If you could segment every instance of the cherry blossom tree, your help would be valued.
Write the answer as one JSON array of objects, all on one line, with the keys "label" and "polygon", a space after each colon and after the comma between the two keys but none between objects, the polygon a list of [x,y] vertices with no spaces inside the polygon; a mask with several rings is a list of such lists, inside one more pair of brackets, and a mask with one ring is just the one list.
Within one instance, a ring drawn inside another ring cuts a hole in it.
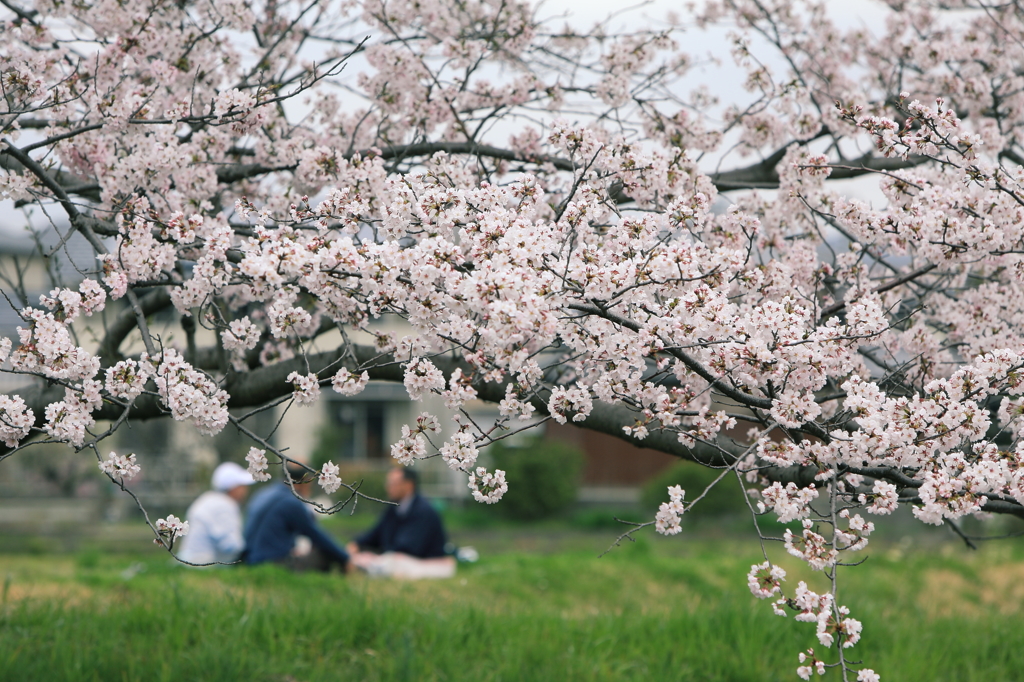
[{"label": "cherry blossom tree", "polygon": [[[66,443],[69,456],[90,456],[123,491],[145,462],[103,446],[129,420],[170,417],[211,436],[231,424],[256,441],[246,460],[257,479],[286,455],[250,428],[263,410],[286,403],[312,404],[327,390],[357,396],[371,380],[403,382],[411,399],[440,394],[449,414],[421,414],[391,449],[403,465],[435,455],[465,474],[477,502],[497,503],[507,488],[503,472],[477,466],[482,446],[549,421],[569,422],[717,469],[747,489],[754,524],[766,514],[801,526],[775,541],[830,580],[827,593],[789,585],[768,552],[749,574],[750,592],[815,628],[816,647],[798,655],[802,679],[834,667],[843,678],[871,682],[880,676],[849,658],[862,626],[837,599],[840,572],[867,544],[874,522],[905,505],[926,524],[950,524],[978,512],[1024,516],[1024,112],[1024,11],[1015,2],[894,2],[880,30],[836,25],[821,2],[722,0],[648,29],[573,28],[517,0],[310,0],[306,2],[0,0],[7,9],[0,52],[0,196],[48,217],[64,239],[81,234],[97,253],[96,268],[34,302],[11,280],[3,291],[23,320],[16,339],[0,339],[1,371],[24,377],[24,389],[0,396],[0,461],[43,443]],[[651,525],[665,535],[680,532],[680,517],[708,491],[673,488]],[[170,550],[188,526],[173,516],[152,523],[156,541]],[[491,428],[474,423],[465,406],[477,399],[496,403],[502,418]],[[360,492],[330,462],[315,474],[326,491]],[[741,74],[742,93],[716,92],[715,60]],[[708,55],[686,51],[703,29],[728,38]],[[177,333],[156,333],[151,316],[174,310]],[[380,320],[402,320],[406,333],[383,332]],[[451,418],[454,436],[440,440],[441,423]],[[865,185],[879,193],[871,202],[856,197]]]}]

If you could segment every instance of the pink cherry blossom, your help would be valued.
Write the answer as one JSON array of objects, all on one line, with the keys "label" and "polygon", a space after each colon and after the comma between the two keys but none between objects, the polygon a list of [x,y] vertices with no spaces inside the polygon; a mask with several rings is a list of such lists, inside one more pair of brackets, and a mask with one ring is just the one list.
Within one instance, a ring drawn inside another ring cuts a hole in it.
[{"label": "pink cherry blossom", "polygon": [[491,473],[482,467],[478,467],[469,475],[469,487],[475,500],[482,503],[493,504],[499,501],[508,488],[505,478],[505,472],[499,469]]},{"label": "pink cherry blossom", "polygon": [[318,479],[318,483],[328,495],[335,493],[342,484],[342,480],[339,476],[339,467],[329,460],[321,469]]},{"label": "pink cherry blossom", "polygon": [[130,454],[126,456],[118,455],[113,451],[108,454],[108,459],[99,461],[99,469],[109,476],[122,482],[130,480],[140,473],[141,469],[136,463],[136,454]]},{"label": "pink cherry blossom", "polygon": [[[805,679],[835,666],[844,678],[879,679],[843,653],[858,644],[863,626],[833,596],[872,535],[903,504],[923,524],[955,524],[968,514],[1020,513],[1024,500],[1024,146],[1024,100],[1019,96],[1022,17],[1014,3],[987,3],[981,12],[915,2],[880,5],[873,20],[839,22],[828,4],[710,0],[677,22],[617,29],[545,25],[527,2],[327,2],[307,11],[288,0],[265,7],[227,0],[215,6],[164,3],[140,21],[137,3],[40,3],[31,16],[1,16],[5,132],[0,194],[53,224],[36,249],[52,266],[44,284],[8,282],[3,303],[21,320],[13,337],[0,339],[0,370],[14,388],[0,398],[0,441],[9,452],[35,448],[33,437],[99,453],[103,440],[138,420],[170,416],[211,437],[231,422],[244,433],[274,404],[317,405],[326,380],[340,396],[359,397],[372,381],[402,382],[410,398],[432,406],[403,426],[390,452],[404,466],[435,458],[467,478],[475,501],[495,504],[508,488],[503,473],[478,466],[494,442],[555,424],[590,429],[711,467],[717,484],[742,484],[764,555],[747,575],[750,592],[815,629],[797,673]],[[710,491],[672,488],[652,519],[628,530],[681,534],[681,517]],[[788,586],[776,562],[783,551],[812,568],[829,589]],[[256,440],[246,459],[255,480],[267,480],[271,445]],[[728,38],[706,60],[679,26]],[[117,481],[129,481],[135,462],[111,455],[100,466]],[[169,549],[185,526],[171,516],[158,522],[158,542]],[[776,546],[761,522],[766,513],[794,526]],[[330,462],[319,471],[322,488],[337,493],[340,469]]]},{"label": "pink cherry blossom", "polygon": [[248,465],[248,472],[256,482],[262,482],[270,480],[271,476],[267,470],[269,465],[266,456],[266,451],[255,447],[251,447],[248,452],[245,458]]}]

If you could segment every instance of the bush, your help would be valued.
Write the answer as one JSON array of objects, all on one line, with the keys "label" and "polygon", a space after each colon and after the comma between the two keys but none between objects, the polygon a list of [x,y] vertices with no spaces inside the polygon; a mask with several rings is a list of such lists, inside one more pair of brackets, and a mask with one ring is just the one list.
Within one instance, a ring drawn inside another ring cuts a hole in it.
[{"label": "bush", "polygon": [[560,442],[535,440],[522,447],[509,447],[499,442],[488,449],[494,461],[494,468],[504,470],[509,489],[497,506],[499,513],[515,520],[532,521],[555,516],[577,501],[583,459],[582,453],[570,445]]},{"label": "bush", "polygon": [[[661,503],[668,501],[667,487],[675,485],[681,486],[686,492],[684,501],[688,502],[701,494],[707,486],[721,474],[721,470],[708,468],[691,462],[681,461],[663,473],[654,478],[645,485],[641,497],[644,507],[650,510],[656,510]],[[729,473],[699,502],[686,514],[704,518],[728,516],[739,514],[747,510],[742,490],[734,474]]]},{"label": "bush", "polygon": [[572,515],[571,521],[573,526],[580,529],[599,531],[615,530],[621,532],[630,529],[617,519],[635,521],[638,517],[638,511],[635,507],[631,508],[590,507],[592,508],[582,509]]},{"label": "bush", "polygon": [[340,454],[346,441],[346,433],[342,426],[329,422],[320,426],[317,431],[317,441],[310,455],[310,466],[319,469],[328,461],[338,462]]},{"label": "bush", "polygon": [[[339,462],[339,475],[344,482],[354,485],[361,482],[359,493],[382,500],[387,500],[385,482],[388,469],[382,469],[378,466],[366,465],[359,462]],[[338,500],[348,496],[350,492],[342,487],[332,498]],[[362,508],[362,500],[359,507]]]}]

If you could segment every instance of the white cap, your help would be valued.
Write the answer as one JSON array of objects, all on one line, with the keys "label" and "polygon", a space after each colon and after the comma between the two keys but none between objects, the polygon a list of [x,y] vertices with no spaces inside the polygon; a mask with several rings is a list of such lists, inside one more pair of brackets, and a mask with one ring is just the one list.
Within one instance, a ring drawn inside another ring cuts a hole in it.
[{"label": "white cap", "polygon": [[214,471],[212,476],[211,483],[213,489],[218,491],[225,492],[242,485],[251,485],[255,482],[250,473],[237,464],[232,462],[223,462]]}]

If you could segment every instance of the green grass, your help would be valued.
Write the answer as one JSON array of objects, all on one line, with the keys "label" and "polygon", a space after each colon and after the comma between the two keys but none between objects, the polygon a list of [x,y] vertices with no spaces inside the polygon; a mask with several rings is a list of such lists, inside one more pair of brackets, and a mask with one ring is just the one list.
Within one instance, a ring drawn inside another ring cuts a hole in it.
[{"label": "green grass", "polygon": [[[589,680],[796,680],[797,653],[816,644],[812,626],[773,616],[767,604],[753,599],[745,587],[745,572],[757,556],[746,543],[645,539],[600,558],[589,548],[543,554],[519,552],[488,554],[450,581],[406,583],[312,575],[293,576],[272,567],[194,571],[175,566],[159,555],[126,556],[87,551],[76,556],[0,556],[0,680],[232,680],[292,682],[323,680]],[[852,652],[890,681],[995,681],[1020,679],[1024,670],[1024,638],[1019,627],[1024,606],[1024,554],[1019,545],[1001,544],[972,554],[953,546],[907,551],[895,546],[876,548],[866,566],[850,570],[841,598],[866,625],[862,642]],[[791,585],[801,578],[822,589],[822,577],[787,561]]]}]

